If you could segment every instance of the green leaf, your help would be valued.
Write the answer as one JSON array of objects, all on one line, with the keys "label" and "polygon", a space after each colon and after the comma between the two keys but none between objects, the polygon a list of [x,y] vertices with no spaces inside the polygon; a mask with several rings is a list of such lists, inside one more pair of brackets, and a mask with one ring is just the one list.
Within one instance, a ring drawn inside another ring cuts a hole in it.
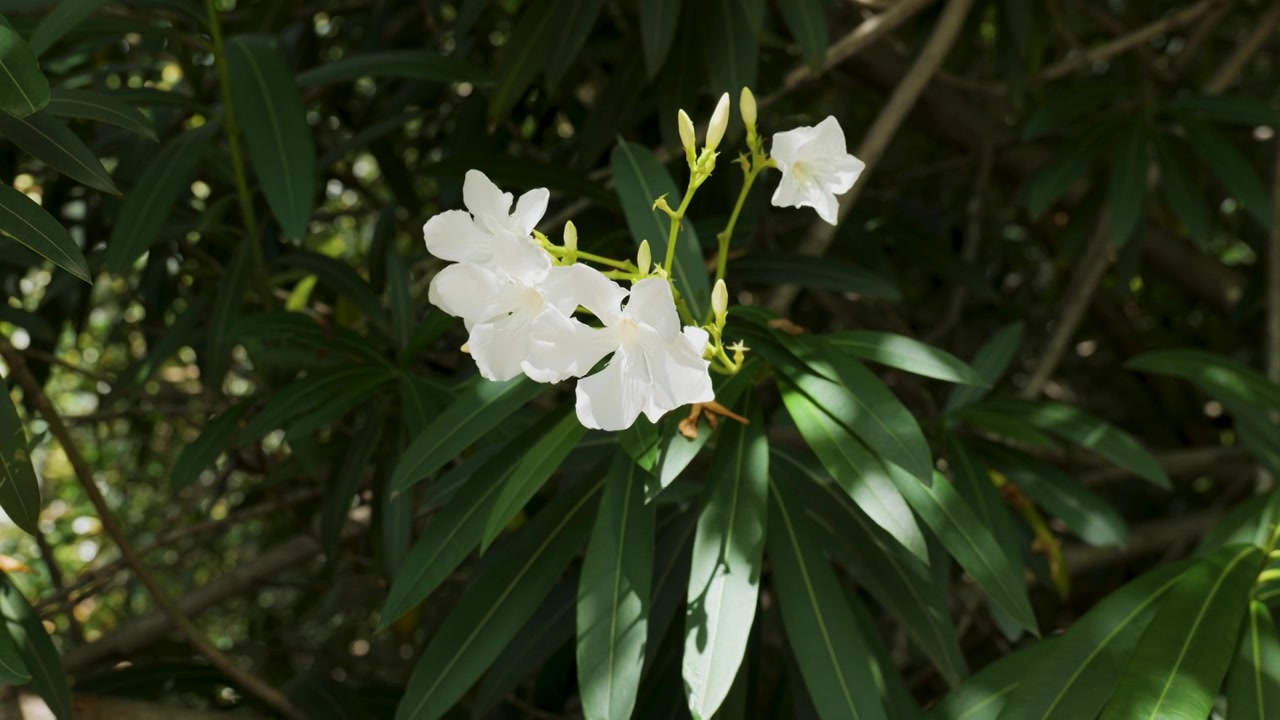
[{"label": "green leaf", "polygon": [[750,253],[729,263],[728,274],[737,282],[759,283],[771,285],[794,284],[803,287],[831,290],[844,293],[853,293],[864,297],[901,301],[903,296],[893,280],[873,271],[855,266],[835,258],[827,257],[820,258],[787,253]]},{"label": "green leaf", "polygon": [[998,331],[980,348],[970,365],[984,382],[982,386],[967,385],[954,388],[949,395],[944,411],[949,414],[986,396],[1005,372],[1015,357],[1021,344],[1023,333],[1023,323],[1013,323],[1003,327]]},{"label": "green leaf", "polygon": [[36,535],[41,504],[40,488],[31,462],[29,444],[14,404],[6,386],[0,382],[3,394],[0,398],[0,464],[3,475],[0,479],[0,506],[15,524],[29,534]]},{"label": "green leaf", "polygon": [[329,287],[347,298],[357,307],[367,320],[392,337],[393,333],[391,322],[381,301],[368,282],[345,261],[316,252],[305,250],[294,250],[282,256],[277,262],[279,266],[297,269],[309,274],[317,275],[321,284]]},{"label": "green leaf", "polygon": [[[334,464],[332,477],[322,502],[319,533],[322,547],[328,561],[333,562],[347,522],[353,499],[371,463],[383,429],[386,411],[386,402],[374,401],[365,415],[363,425],[352,436],[339,462]],[[397,582],[400,578],[401,572],[394,577]]]},{"label": "green leaf", "polygon": [[1113,101],[1124,93],[1129,92],[1129,87],[1116,83],[1092,83],[1082,79],[1074,82],[1055,85],[1052,94],[1048,95],[1027,117],[1021,135],[1023,140],[1032,140],[1067,129],[1080,128],[1080,119],[1087,113],[1102,105]]},{"label": "green leaf", "polygon": [[1227,682],[1228,709],[1232,720],[1258,719],[1263,720],[1274,717],[1280,708],[1280,640],[1269,607],[1256,600],[1250,602],[1249,614]]},{"label": "green leaf", "polygon": [[1177,97],[1165,104],[1164,110],[1178,116],[1194,116],[1221,123],[1240,125],[1251,129],[1258,126],[1280,126],[1280,109],[1263,98],[1249,96],[1199,95],[1187,94]]},{"label": "green leaf", "polygon": [[1237,404],[1270,410],[1280,410],[1280,386],[1272,382],[1260,373],[1240,363],[1218,354],[1196,349],[1175,349],[1145,353],[1132,359],[1125,365],[1128,369],[1176,376],[1192,381],[1206,392],[1228,404]]},{"label": "green leaf", "polygon": [[53,169],[85,185],[108,193],[120,194],[111,177],[91,150],[60,120],[51,113],[43,111],[20,118],[0,112],[0,135]]},{"label": "green leaf", "polygon": [[124,129],[156,142],[158,137],[151,121],[146,115],[136,108],[115,98],[111,93],[95,91],[58,88],[54,92],[48,106],[49,112],[60,117],[92,120]]},{"label": "green leaf", "polygon": [[413,302],[410,293],[410,280],[407,264],[395,250],[393,246],[389,246],[385,261],[388,297],[391,311],[392,333],[397,352],[402,358],[412,336],[414,319]]},{"label": "green leaf", "polygon": [[602,482],[583,483],[561,494],[544,508],[486,564],[426,647],[410,677],[396,714],[397,720],[437,720],[456,703],[499,654],[534,611],[591,532]]},{"label": "green leaf", "polygon": [[892,333],[872,331],[855,330],[830,334],[823,337],[837,350],[848,353],[860,358],[923,376],[960,384],[985,386],[986,382],[973,368],[949,353],[908,337]]},{"label": "green leaf", "polygon": [[1117,247],[1124,247],[1137,229],[1142,219],[1143,214],[1148,166],[1147,135],[1143,124],[1136,122],[1117,132],[1111,167],[1108,195],[1108,207],[1112,240]]},{"label": "green leaf", "polygon": [[550,53],[546,60],[547,88],[554,89],[570,67],[577,59],[603,7],[603,0],[556,0],[554,13],[559,19],[559,25],[557,29],[555,51]]},{"label": "green leaf", "polygon": [[599,510],[583,562],[577,600],[577,656],[578,681],[585,718],[629,718],[635,705],[644,660],[654,556],[654,506],[644,503],[644,478],[637,465],[623,452],[616,452],[606,480]]},{"label": "green leaf", "polygon": [[23,658],[23,653],[11,635],[6,625],[0,624],[0,682],[7,686],[25,685],[32,677]]},{"label": "green leaf", "polygon": [[[637,246],[648,239],[655,264],[662,262],[666,255],[670,219],[661,211],[653,208],[654,201],[663,196],[671,207],[678,207],[682,197],[671,177],[656,157],[646,148],[632,143],[620,142],[611,154],[611,169],[630,232]],[[671,274],[678,292],[696,319],[704,316],[710,299],[710,290],[698,237],[691,222],[686,221],[677,238],[677,246]]]},{"label": "green leaf", "polygon": [[725,91],[735,96],[742,87],[755,87],[758,70],[760,39],[763,29],[765,6],[764,0],[716,0],[703,4],[706,12],[700,27],[715,30],[703,32],[701,38],[710,77],[710,87],[716,89],[716,96]]},{"label": "green leaf", "polygon": [[397,463],[389,484],[393,492],[402,492],[420,480],[434,473],[479,439],[485,436],[517,409],[543,391],[542,385],[519,378],[505,382],[493,382],[476,377],[463,387],[452,404],[439,414],[431,424],[414,438]]},{"label": "green leaf", "polygon": [[286,233],[295,238],[306,237],[315,202],[317,175],[315,150],[301,95],[282,54],[267,37],[242,36],[231,39],[227,45],[227,58],[231,79],[232,98],[254,167],[270,208]]},{"label": "green leaf", "polygon": [[1026,182],[1024,189],[1027,209],[1032,220],[1037,220],[1051,207],[1070,190],[1073,185],[1088,171],[1101,149],[1100,132],[1094,131],[1062,147],[1060,151],[1038,169]]},{"label": "green leaf", "polygon": [[123,275],[130,271],[136,259],[157,242],[173,209],[180,198],[190,196],[190,180],[207,155],[216,127],[212,124],[206,124],[196,129],[188,131],[164,145],[126,196],[119,213],[102,264],[108,273]]},{"label": "green leaf", "polygon": [[59,655],[40,618],[7,575],[0,574],[0,613],[3,617],[9,634],[18,647],[24,662],[31,676],[31,687],[45,702],[58,720],[73,720],[73,706],[66,673],[63,669]]},{"label": "green leaf", "polygon": [[485,674],[472,697],[471,711],[474,717],[488,717],[499,704],[527,677],[532,675],[573,638],[575,631],[576,595],[580,577],[571,571],[551,590],[544,601]]},{"label": "green leaf", "polygon": [[813,71],[820,71],[823,65],[829,41],[829,31],[827,25],[823,0],[796,0],[779,3],[779,7],[790,32],[799,45],[806,63]]},{"label": "green leaf", "polygon": [[586,433],[586,428],[582,426],[575,414],[567,406],[559,412],[560,418],[552,424],[550,417],[542,424],[544,436],[520,461],[502,481],[499,495],[488,515],[481,544],[482,553],[501,534],[510,521],[542,487]]},{"label": "green leaf", "polygon": [[[348,410],[351,397],[368,399],[374,389],[393,379],[394,374],[385,367],[364,365],[343,365],[316,371],[294,381],[272,394],[259,412],[247,422],[236,438],[237,445],[252,442],[272,431],[284,427],[292,420],[301,416],[304,422],[323,425],[341,416],[345,412],[329,412],[337,400],[339,409]],[[306,436],[308,432],[289,426],[287,436],[292,439]]]},{"label": "green leaf", "polygon": [[89,268],[82,252],[63,225],[40,205],[12,187],[9,183],[0,183],[0,231],[83,281],[92,284]]},{"label": "green leaf", "polygon": [[[677,431],[675,418],[668,418],[668,430],[660,441],[661,445],[656,466],[653,470],[654,475],[646,484],[646,502],[650,502],[684,471],[710,439],[714,432],[704,418],[699,419],[696,438],[690,439]],[[719,383],[715,391],[716,401],[742,415],[741,408],[734,407],[737,400],[755,382],[761,369],[760,360],[749,358],[738,373]]]},{"label": "green leaf", "polygon": [[1011,566],[991,532],[978,518],[946,478],[936,472],[932,485],[926,485],[891,463],[884,463],[887,472],[911,507],[930,528],[948,552],[987,594],[989,599],[1014,621],[1034,634],[1038,634],[1036,619],[1028,598],[1021,567]]},{"label": "green leaf", "polygon": [[699,516],[694,542],[688,588],[682,672],[689,709],[694,717],[711,719],[727,696],[744,658],[748,634],[755,617],[767,520],[769,464],[770,454],[764,417],[752,393],[747,394],[742,413],[751,423],[729,423],[719,438],[709,476],[710,492]]},{"label": "green leaf", "polygon": [[867,661],[868,650],[838,582],[803,512],[802,504],[784,483],[769,482],[772,497],[767,544],[774,581],[774,587],[786,634],[810,697],[821,716],[828,718],[846,717],[874,720],[887,718],[879,699],[879,692]]},{"label": "green leaf", "polygon": [[1210,238],[1212,226],[1212,213],[1205,201],[1205,195],[1197,185],[1195,179],[1184,158],[1185,151],[1181,142],[1175,145],[1173,139],[1158,134],[1153,137],[1153,145],[1160,168],[1160,184],[1167,204],[1180,219],[1193,239],[1206,243]]},{"label": "green leaf", "polygon": [[1204,718],[1209,716],[1232,657],[1241,626],[1249,608],[1249,594],[1266,555],[1257,546],[1230,545],[1195,562],[1168,593],[1134,650],[1101,717],[1105,720],[1168,717]]},{"label": "green leaf", "polygon": [[548,1],[526,4],[515,25],[520,31],[512,33],[502,47],[495,86],[490,97],[489,120],[495,123],[507,116],[537,75],[545,69],[556,49],[560,25],[567,20],[557,16],[558,2]]},{"label": "green leaf", "polygon": [[885,610],[894,615],[930,661],[935,665],[949,684],[955,685],[965,673],[965,660],[958,644],[956,630],[948,614],[946,595],[931,579],[927,567],[870,519],[839,487],[809,465],[775,447],[771,452],[773,477],[795,488],[815,526],[830,534],[832,553],[847,563],[859,582]]},{"label": "green leaf", "polygon": [[358,54],[322,64],[299,73],[295,78],[298,85],[306,87],[353,81],[363,77],[382,78],[400,78],[428,82],[486,84],[491,80],[483,70],[458,57],[443,55],[433,49],[411,49]]},{"label": "green leaf", "polygon": [[675,36],[681,12],[682,0],[642,0],[639,4],[640,28],[646,69],[649,79],[655,78],[665,62]]},{"label": "green leaf", "polygon": [[0,70],[4,71],[0,76],[0,111],[16,117],[22,118],[37,112],[47,105],[50,99],[50,85],[40,69],[36,55],[18,33],[10,27],[0,24]]},{"label": "green leaf", "polygon": [[206,358],[201,368],[203,377],[212,387],[221,387],[226,374],[230,355],[235,338],[235,330],[246,288],[252,273],[252,245],[257,239],[245,238],[239,242],[224,270],[217,289],[209,327]]},{"label": "green leaf", "polygon": [[232,406],[209,421],[195,440],[182,446],[170,475],[170,483],[174,491],[179,491],[195,482],[203,471],[214,463],[225,450],[234,446],[233,440],[239,429],[240,423],[250,407],[250,403],[246,401]]},{"label": "green leaf", "polygon": [[456,179],[472,169],[481,171],[495,183],[504,187],[530,188],[543,187],[583,199],[589,199],[606,207],[619,208],[617,196],[602,184],[593,180],[586,174],[560,163],[546,162],[526,157],[516,157],[488,152],[470,151],[449,156],[415,170],[424,176],[446,179]]},{"label": "green leaf", "polygon": [[1248,159],[1235,144],[1208,126],[1184,118],[1182,123],[1186,131],[1188,140],[1192,148],[1201,159],[1214,173],[1235,199],[1239,201],[1246,211],[1265,228],[1270,228],[1272,220],[1269,194],[1264,183]]},{"label": "green leaf", "polygon": [[1043,658],[1050,657],[1059,642],[1059,638],[1050,638],[1032,644],[999,659],[967,678],[961,685],[938,702],[925,716],[925,720],[996,720],[1008,699],[1029,667]]},{"label": "green leaf", "polygon": [[1091,609],[1056,640],[1053,653],[1029,664],[1017,687],[1009,696],[1000,717],[1005,720],[1071,720],[1096,717],[1115,688],[1120,673],[1138,641],[1155,614],[1160,600],[1178,582],[1188,563],[1180,562],[1158,568],[1127,584]]},{"label": "green leaf", "polygon": [[[807,443],[834,479],[866,514],[900,544],[923,562],[928,562],[927,544],[907,503],[864,444],[854,436],[836,419],[822,410],[807,393],[783,384],[783,399],[789,414]],[[841,406],[848,403],[847,398],[839,398]],[[829,402],[824,406],[830,408],[834,405]]]},{"label": "green leaf", "polygon": [[29,43],[32,52],[37,56],[41,55],[63,37],[73,30],[104,4],[106,0],[60,0],[32,31]]}]

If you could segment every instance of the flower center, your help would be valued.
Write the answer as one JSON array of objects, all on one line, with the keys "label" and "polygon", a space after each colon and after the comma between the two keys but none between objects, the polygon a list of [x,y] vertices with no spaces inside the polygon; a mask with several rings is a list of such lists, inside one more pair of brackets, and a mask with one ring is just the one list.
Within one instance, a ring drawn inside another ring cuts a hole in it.
[{"label": "flower center", "polygon": [[793,177],[801,183],[805,183],[809,182],[812,176],[812,169],[808,163],[803,161],[797,161],[791,164],[790,171]]},{"label": "flower center", "polygon": [[615,327],[615,330],[619,344],[626,347],[633,347],[639,343],[640,339],[640,330],[639,325],[634,319],[628,318],[622,318]]},{"label": "flower center", "polygon": [[532,287],[525,287],[520,291],[518,300],[520,311],[531,316],[536,315],[542,310],[545,305],[545,301],[541,293],[536,289]]}]

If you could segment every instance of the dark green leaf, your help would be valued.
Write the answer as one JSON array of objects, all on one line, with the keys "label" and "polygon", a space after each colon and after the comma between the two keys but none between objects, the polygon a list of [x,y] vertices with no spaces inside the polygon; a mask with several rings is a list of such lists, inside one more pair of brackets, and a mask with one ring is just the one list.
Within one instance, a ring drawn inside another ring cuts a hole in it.
[{"label": "dark green leaf", "polygon": [[443,622],[417,662],[395,716],[400,720],[437,720],[456,703],[500,653],[540,603],[590,533],[602,482],[584,483],[558,496],[496,554],[478,575],[452,613]]},{"label": "dark green leaf", "polygon": [[159,139],[150,119],[138,109],[116,99],[111,94],[104,92],[58,88],[54,92],[48,106],[50,112],[60,117],[92,120],[124,129],[154,141]]},{"label": "dark green leaf", "polygon": [[1270,228],[1272,221],[1269,194],[1264,183],[1248,159],[1234,143],[1206,125],[1184,119],[1183,124],[1191,147],[1214,173],[1235,199],[1239,201],[1246,211],[1265,228]]},{"label": "dark green leaf", "polygon": [[[664,196],[669,206],[677,208],[682,196],[671,177],[652,152],[638,145],[621,141],[611,154],[611,167],[628,226],[637,247],[643,240],[648,240],[655,264],[662,262],[666,255],[670,219],[661,211],[653,208],[654,201]],[[686,222],[677,239],[677,245],[671,273],[676,289],[696,319],[704,317],[710,298],[710,290],[698,237],[691,223]]]},{"label": "dark green leaf", "polygon": [[1148,166],[1147,137],[1144,127],[1136,121],[1117,133],[1112,159],[1108,195],[1108,213],[1113,242],[1118,247],[1124,247],[1140,224],[1143,214]]},{"label": "dark green leaf", "polygon": [[792,36],[800,46],[806,64],[815,72],[821,70],[829,41],[829,34],[825,14],[824,0],[789,0],[778,4],[784,19]]},{"label": "dark green leaf", "polygon": [[744,87],[755,87],[759,60],[760,37],[762,33],[765,8],[764,0],[715,0],[704,3],[705,12],[700,27],[704,29],[701,38],[710,77],[710,87],[715,89],[715,96],[727,91],[734,97]]},{"label": "dark green leaf", "polygon": [[357,307],[367,320],[391,336],[393,332],[390,321],[381,301],[368,282],[362,277],[347,262],[317,252],[298,250],[284,255],[278,262],[280,266],[298,269],[309,274],[317,275],[321,284],[330,287],[347,298]]},{"label": "dark green leaf", "polygon": [[105,271],[115,274],[126,274],[131,268],[135,260],[157,242],[168,218],[180,198],[190,195],[190,181],[209,149],[216,127],[211,123],[189,131],[165,144],[126,196],[119,213],[103,260]]},{"label": "dark green leaf", "polygon": [[40,488],[31,462],[29,444],[15,406],[6,386],[0,383],[4,395],[0,399],[0,467],[3,472],[0,482],[0,506],[13,522],[29,534],[37,535],[41,500]]},{"label": "dark green leaf", "polygon": [[0,232],[13,238],[21,244],[86,282],[92,283],[87,263],[80,249],[62,224],[42,207],[7,183],[0,183]]},{"label": "dark green leaf", "polygon": [[300,92],[282,54],[268,38],[243,36],[230,39],[227,45],[227,60],[231,77],[232,98],[254,167],[270,208],[283,229],[292,237],[306,237],[315,201],[317,177],[315,151]]},{"label": "dark green leaf", "polygon": [[410,281],[407,264],[391,246],[387,253],[385,263],[386,267],[387,289],[391,313],[392,333],[397,352],[403,357],[412,335],[414,317],[413,304],[409,289]]},{"label": "dark green leaf", "polygon": [[85,185],[108,193],[119,194],[111,177],[91,150],[59,119],[50,112],[42,111],[20,118],[0,112],[0,135],[53,169]]},{"label": "dark green leaf", "polygon": [[0,111],[21,118],[37,112],[48,104],[50,98],[50,88],[47,80],[41,71],[35,53],[14,29],[0,24],[0,67],[4,72],[0,76]]},{"label": "dark green leaf", "polygon": [[1028,213],[1033,220],[1038,219],[1073,187],[1075,183],[1088,171],[1101,148],[1098,138],[1099,133],[1094,132],[1061,148],[1056,155],[1038,169],[1026,182],[1024,189]]},{"label": "dark green leaf", "polygon": [[548,88],[554,89],[579,55],[581,50],[597,20],[603,7],[603,0],[556,0],[554,13],[561,21],[557,29],[555,51],[550,53],[546,60],[547,84]]},{"label": "dark green leaf", "polygon": [[320,517],[320,535],[321,545],[328,561],[333,562],[351,508],[352,500],[365,476],[378,445],[385,418],[385,402],[372,402],[360,429],[354,433],[339,462],[333,466],[333,474],[323,502]]},{"label": "dark green leaf", "polygon": [[73,706],[66,673],[63,669],[59,655],[40,618],[7,575],[0,574],[0,613],[3,617],[9,634],[17,645],[31,677],[31,688],[40,695],[58,720],[73,720]]},{"label": "dark green leaf", "polygon": [[480,682],[473,697],[472,714],[477,717],[488,716],[499,703],[527,677],[535,673],[552,656],[573,639],[575,628],[576,595],[580,576],[570,571],[550,592],[542,604],[504,650]]},{"label": "dark green leaf", "polygon": [[208,332],[208,347],[205,363],[202,367],[202,378],[212,386],[221,387],[226,374],[230,355],[236,337],[235,330],[246,288],[252,273],[253,252],[251,243],[258,242],[247,237],[239,242],[230,260],[225,268],[217,290]]},{"label": "dark green leaf", "polygon": [[997,660],[966,679],[960,686],[937,703],[925,716],[925,720],[996,720],[1011,693],[1015,690],[1028,668],[1042,658],[1051,657],[1059,641],[1056,637],[1032,644]]},{"label": "dark green leaf", "polygon": [[672,46],[681,12],[681,0],[641,0],[639,5],[640,31],[643,42],[645,64],[649,78],[654,78],[661,69]]},{"label": "dark green leaf", "polygon": [[963,386],[954,388],[949,395],[944,411],[949,414],[960,408],[973,403],[985,397],[1011,364],[1021,344],[1024,326],[1019,322],[1004,326],[998,331],[980,348],[970,365],[984,382],[983,386]]},{"label": "dark green leaf", "polygon": [[545,70],[551,58],[558,50],[559,29],[566,19],[557,16],[559,3],[548,1],[526,4],[515,25],[520,31],[511,33],[507,41],[503,44],[494,90],[490,96],[489,117],[491,122],[499,121],[507,116],[537,75]]},{"label": "dark green leaf", "polygon": [[60,0],[53,8],[51,12],[43,18],[30,35],[30,48],[35,55],[41,55],[63,37],[73,30],[104,4],[106,0]]},{"label": "dark green leaf", "polygon": [[1269,607],[1255,600],[1250,603],[1249,614],[1227,682],[1228,707],[1231,720],[1269,720],[1280,710],[1280,640]]},{"label": "dark green leaf", "polygon": [[[250,443],[306,413],[302,421],[324,425],[340,416],[343,412],[326,412],[334,407],[333,402],[340,401],[337,406],[345,410],[350,397],[367,399],[375,388],[393,379],[393,373],[384,367],[363,365],[345,365],[320,370],[296,380],[273,393],[259,412],[247,422],[235,439],[238,444]],[[291,439],[303,437],[309,433],[290,426],[288,435]]]},{"label": "dark green leaf", "polygon": [[1248,613],[1250,592],[1265,556],[1263,551],[1255,546],[1230,545],[1195,562],[1168,593],[1137,645],[1119,678],[1115,690],[1102,715],[1103,720],[1169,717],[1208,718],[1233,654],[1242,623]]},{"label": "dark green leaf", "polygon": [[823,718],[886,719],[876,683],[866,659],[868,652],[852,612],[804,513],[801,502],[784,483],[770,482],[771,498],[767,546],[774,579],[774,588],[788,639],[810,697]]},{"label": "dark green leaf", "polygon": [[426,49],[416,50],[398,50],[358,54],[311,68],[296,75],[297,84],[304,87],[354,81],[362,77],[385,78],[402,78],[428,82],[485,84],[489,79],[485,72],[458,57],[443,55],[434,50]]},{"label": "dark green leaf", "polygon": [[644,504],[644,475],[624,452],[616,452],[606,480],[600,507],[583,562],[577,600],[577,656],[578,679],[584,714],[587,718],[629,718],[635,705],[644,660],[654,556],[654,506]]},{"label": "dark green leaf", "polygon": [[0,624],[0,682],[7,686],[25,685],[32,677],[23,658],[23,652],[18,646],[5,624]]},{"label": "dark green leaf", "polygon": [[854,266],[834,258],[826,257],[819,258],[789,253],[751,253],[728,264],[728,275],[738,282],[756,282],[769,285],[796,284],[800,286],[855,294],[860,296],[898,301],[902,299],[901,293],[892,279],[870,270]]},{"label": "dark green leaf", "polygon": [[1178,116],[1193,116],[1222,123],[1240,125],[1251,129],[1258,126],[1280,126],[1280,109],[1261,97],[1210,95],[1181,95],[1165,104],[1164,109]]},{"label": "dark green leaf", "polygon": [[171,486],[176,491],[183,489],[197,480],[201,472],[213,464],[226,449],[234,446],[232,440],[238,432],[241,421],[250,407],[250,402],[241,402],[229,408],[210,420],[195,440],[182,446],[170,475]]},{"label": "dark green leaf", "polygon": [[1212,225],[1212,213],[1205,200],[1204,194],[1195,182],[1195,177],[1188,168],[1188,164],[1183,158],[1184,149],[1181,143],[1175,145],[1173,140],[1157,134],[1153,139],[1153,145],[1160,167],[1160,183],[1167,204],[1180,219],[1193,239],[1202,242],[1209,241]]},{"label": "dark green leaf", "polygon": [[743,661],[748,633],[755,619],[768,509],[769,448],[763,414],[759,410],[753,394],[748,392],[742,411],[750,424],[730,423],[719,438],[709,477],[710,493],[700,514],[695,535],[688,589],[682,674],[689,707],[694,717],[711,718],[725,699]]},{"label": "dark green leaf", "polygon": [[857,357],[920,375],[955,383],[984,386],[986,382],[973,368],[949,353],[914,339],[893,333],[859,330],[834,333],[823,337],[837,350],[849,353]]},{"label": "dark green leaf", "polygon": [[1081,80],[1075,82],[1058,84],[1053,94],[1046,97],[1030,114],[1023,125],[1022,136],[1023,140],[1032,140],[1066,129],[1074,129],[1080,127],[1079,120],[1083,115],[1106,103],[1111,102],[1128,91],[1126,87],[1118,84],[1092,83]]},{"label": "dark green leaf", "polygon": [[1280,386],[1272,382],[1260,373],[1240,363],[1218,354],[1196,349],[1173,349],[1146,353],[1130,360],[1125,366],[1133,370],[1171,375],[1192,381],[1209,394],[1227,403],[1238,403],[1268,410],[1280,410]]},{"label": "dark green leaf", "polygon": [[447,157],[416,170],[424,176],[440,178],[455,178],[465,175],[467,170],[473,169],[481,171],[497,184],[504,187],[528,188],[543,187],[577,198],[588,199],[607,207],[618,207],[618,198],[614,193],[585,174],[559,163],[545,162],[531,158],[470,151],[466,153]]},{"label": "dark green leaf", "polygon": [[500,492],[487,518],[481,544],[482,551],[492,543],[514,517],[547,481],[586,433],[575,414],[567,407],[560,413],[561,417],[552,426],[550,417],[543,426],[545,435],[520,461],[502,481]]}]

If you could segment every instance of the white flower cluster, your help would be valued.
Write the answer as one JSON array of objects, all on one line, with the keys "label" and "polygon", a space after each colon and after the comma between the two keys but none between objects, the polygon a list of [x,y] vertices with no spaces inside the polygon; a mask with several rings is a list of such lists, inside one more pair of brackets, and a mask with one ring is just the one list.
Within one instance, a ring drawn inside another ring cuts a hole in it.
[{"label": "white flower cluster", "polygon": [[[707,361],[702,358],[709,337],[702,328],[681,326],[669,281],[660,277],[646,277],[627,290],[598,271],[583,264],[556,265],[531,234],[547,207],[548,190],[539,188],[522,195],[511,212],[513,195],[504,193],[480,171],[468,171],[462,194],[467,211],[449,210],[430,219],[423,228],[428,252],[451,263],[430,282],[429,302],[463,321],[469,333],[468,348],[482,376],[499,382],[523,374],[537,382],[555,382],[586,375],[608,354],[614,355],[604,369],[577,382],[576,412],[584,427],[620,431],[631,426],[642,412],[655,423],[667,412],[690,403],[710,402],[714,397]],[[579,306],[589,310],[604,326],[590,327],[573,316]]]},{"label": "white flower cluster", "polygon": [[837,120],[829,116],[816,126],[802,127],[774,134],[770,154],[782,174],[782,178],[771,199],[772,205],[780,207],[812,207],[824,221],[836,226],[838,218],[838,196],[850,190],[866,166],[863,162],[847,152],[844,134]]}]

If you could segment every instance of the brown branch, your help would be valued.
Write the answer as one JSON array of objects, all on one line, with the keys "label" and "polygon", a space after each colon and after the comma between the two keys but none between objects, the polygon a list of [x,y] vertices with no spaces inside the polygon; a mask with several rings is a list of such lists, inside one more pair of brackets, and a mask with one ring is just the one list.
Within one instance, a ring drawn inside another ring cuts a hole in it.
[{"label": "brown branch", "polygon": [[1203,0],[1178,12],[1151,23],[1124,36],[1103,44],[1083,54],[1072,55],[1045,69],[1037,78],[1037,82],[1042,83],[1060,78],[1079,70],[1108,60],[1143,44],[1155,37],[1177,28],[1190,24],[1224,0]]},{"label": "brown branch", "polygon": [[62,448],[82,489],[94,507],[105,530],[117,546],[126,562],[160,609],[187,639],[195,651],[221,672],[232,682],[287,717],[301,720],[302,716],[281,692],[250,673],[243,670],[231,659],[212,645],[190,618],[167,595],[156,579],[145,567],[96,483],[91,469],[74,442],[70,432],[36,378],[29,371],[21,354],[5,340],[0,340],[0,355],[23,387],[26,399],[39,413]]},{"label": "brown branch", "polygon": [[[864,170],[852,189],[840,199],[838,218],[844,220],[892,139],[951,49],[972,5],[972,0],[948,0],[932,33],[916,61],[898,84],[887,103],[867,133],[857,151],[857,155],[865,164]],[[822,256],[834,240],[836,227],[818,220],[797,250],[801,255]],[[784,285],[775,289],[767,303],[778,314],[785,314],[800,290],[794,285]]]},{"label": "brown branch", "polygon": [[1226,91],[1237,81],[1247,67],[1249,63],[1274,35],[1277,25],[1280,25],[1280,4],[1273,3],[1271,8],[1263,15],[1245,41],[1239,44],[1228,58],[1217,70],[1203,89],[1206,94],[1217,95]]}]

